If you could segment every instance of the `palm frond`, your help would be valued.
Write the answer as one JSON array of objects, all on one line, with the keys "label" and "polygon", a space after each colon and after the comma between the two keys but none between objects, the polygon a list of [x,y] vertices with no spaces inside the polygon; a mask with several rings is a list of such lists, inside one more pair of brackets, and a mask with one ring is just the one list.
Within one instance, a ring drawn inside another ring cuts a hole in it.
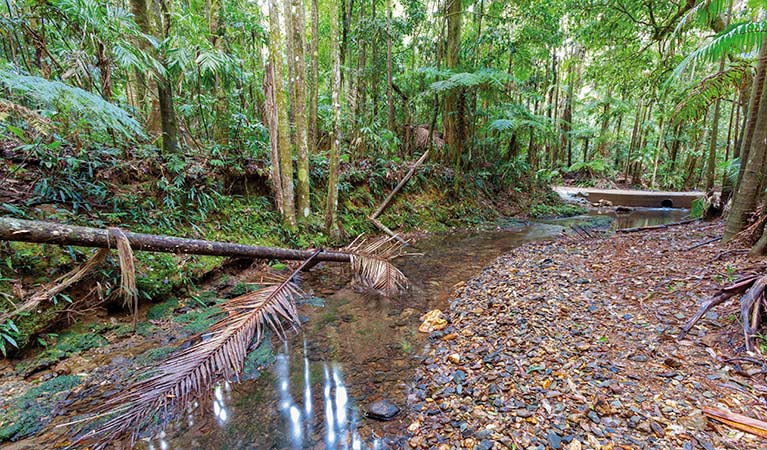
[{"label": "palm frond", "polygon": [[133,326],[136,327],[138,319],[138,293],[136,285],[135,262],[132,249],[129,241],[123,232],[118,228],[110,228],[109,233],[115,240],[118,253],[119,264],[121,273],[121,282],[120,289],[122,293],[124,301],[124,305],[133,313]]},{"label": "palm frond", "polygon": [[704,0],[696,5],[684,15],[677,25],[672,35],[672,40],[683,30],[694,23],[702,26],[706,26],[714,19],[727,12],[729,5],[732,0]]},{"label": "palm frond", "polygon": [[116,441],[128,437],[131,445],[135,444],[138,435],[154,418],[162,424],[183,410],[194,401],[203,398],[210,393],[210,386],[227,381],[237,381],[248,351],[261,343],[266,327],[270,327],[283,340],[286,336],[285,322],[292,328],[298,327],[300,323],[295,307],[295,300],[306,295],[290,280],[315,256],[311,257],[286,279],[281,282],[230,300],[223,307],[227,316],[215,324],[191,346],[173,355],[156,367],[150,369],[139,375],[136,382],[91,410],[91,419],[110,416],[107,421],[77,438],[74,445],[90,445],[94,448],[103,448]]},{"label": "palm frond", "polygon": [[761,21],[759,22],[745,22],[734,24],[723,31],[712,40],[706,44],[692,52],[676,67],[671,76],[672,80],[678,78],[690,64],[698,62],[714,62],[729,54],[734,54],[751,53],[760,50],[764,40],[767,35],[767,22]]},{"label": "palm frond", "polygon": [[350,254],[352,270],[354,274],[354,282],[380,292],[384,295],[389,296],[406,289],[408,285],[407,277],[389,261],[401,255],[404,244],[389,236],[383,236],[377,239],[365,240],[360,237],[343,249]]},{"label": "palm frond", "polygon": [[717,98],[721,98],[741,85],[750,75],[752,68],[751,63],[741,63],[729,67],[722,71],[707,77],[702,80],[690,89],[687,94],[676,106],[673,119],[675,123],[678,123],[699,117],[705,114],[708,108]]}]

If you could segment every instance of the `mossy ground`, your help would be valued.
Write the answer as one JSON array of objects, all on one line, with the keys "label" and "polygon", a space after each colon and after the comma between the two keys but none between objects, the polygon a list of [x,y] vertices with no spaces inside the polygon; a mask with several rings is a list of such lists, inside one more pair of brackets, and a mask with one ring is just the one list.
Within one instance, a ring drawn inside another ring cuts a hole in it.
[{"label": "mossy ground", "polygon": [[57,403],[72,389],[81,382],[81,377],[74,375],[62,375],[44,382],[28,390],[23,394],[16,397],[0,411],[0,442],[19,439],[37,433],[52,420]]}]

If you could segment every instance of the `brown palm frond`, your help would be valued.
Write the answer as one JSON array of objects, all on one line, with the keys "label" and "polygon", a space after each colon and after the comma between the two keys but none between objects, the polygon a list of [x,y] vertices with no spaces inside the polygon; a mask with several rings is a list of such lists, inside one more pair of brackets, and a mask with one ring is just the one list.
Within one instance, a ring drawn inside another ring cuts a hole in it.
[{"label": "brown palm frond", "polygon": [[354,273],[354,281],[357,283],[380,292],[385,295],[389,296],[406,289],[408,285],[407,277],[389,261],[401,255],[404,244],[390,236],[384,236],[376,239],[366,240],[359,237],[343,249],[351,256],[351,266]]},{"label": "brown palm frond", "polygon": [[294,328],[300,324],[293,301],[305,295],[291,280],[307,261],[280,284],[271,285],[228,301],[224,306],[227,316],[215,324],[192,346],[173,355],[156,367],[142,373],[150,378],[138,381],[93,409],[91,419],[112,415],[106,422],[76,439],[75,445],[89,445],[95,448],[103,448],[110,443],[128,437],[131,446],[135,445],[138,434],[155,418],[162,422],[182,411],[195,400],[205,397],[209,392],[212,385],[226,381],[236,381],[241,371],[249,349],[259,345],[268,325],[283,340],[286,335],[283,320]]},{"label": "brown palm frond", "polygon": [[124,301],[123,305],[127,307],[133,314],[133,324],[135,329],[138,319],[138,293],[136,285],[135,264],[133,252],[129,241],[123,232],[118,228],[110,228],[108,231],[115,240],[118,253],[119,264],[121,273],[121,281],[120,290],[122,293]]}]

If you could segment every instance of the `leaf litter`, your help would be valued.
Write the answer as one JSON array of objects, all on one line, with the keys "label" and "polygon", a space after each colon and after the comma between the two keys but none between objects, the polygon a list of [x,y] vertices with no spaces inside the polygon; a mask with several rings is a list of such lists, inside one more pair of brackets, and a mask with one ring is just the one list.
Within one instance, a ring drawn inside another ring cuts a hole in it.
[{"label": "leaf litter", "polygon": [[430,334],[431,346],[416,374],[408,400],[412,421],[408,429],[410,448],[531,449],[765,449],[764,439],[706,418],[703,409],[717,408],[759,420],[767,419],[767,386],[762,355],[746,355],[735,302],[712,309],[682,340],[677,340],[681,328],[704,300],[737,277],[753,273],[759,262],[745,258],[739,250],[720,243],[695,246],[722,234],[722,223],[696,223],[679,227],[619,235],[608,239],[568,240],[530,243],[499,259],[457,290],[444,316],[450,325]]}]

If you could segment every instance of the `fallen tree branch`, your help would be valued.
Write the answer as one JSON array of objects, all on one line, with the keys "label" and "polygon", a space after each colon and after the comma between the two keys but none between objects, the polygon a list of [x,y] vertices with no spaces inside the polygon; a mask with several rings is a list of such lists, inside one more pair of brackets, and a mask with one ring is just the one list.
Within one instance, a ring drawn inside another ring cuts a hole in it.
[{"label": "fallen tree branch", "polygon": [[[215,256],[244,257],[259,259],[305,260],[314,255],[313,251],[247,245],[138,233],[122,231],[134,251],[147,251]],[[24,220],[0,216],[0,240],[104,248],[117,248],[117,240],[108,230],[88,227],[66,225],[50,222]],[[321,251],[315,258],[320,261],[351,262],[351,256],[346,253]]]},{"label": "fallen tree branch", "polygon": [[721,235],[720,237],[713,238],[705,241],[698,244],[696,244],[685,249],[684,251],[690,251],[709,244],[723,240],[722,239]]},{"label": "fallen tree branch", "polygon": [[740,279],[732,284],[721,289],[707,300],[702,303],[698,311],[687,323],[682,329],[682,331],[677,338],[682,339],[703,316],[712,308],[727,301],[734,296],[746,292],[760,276],[758,275],[752,275]]}]

